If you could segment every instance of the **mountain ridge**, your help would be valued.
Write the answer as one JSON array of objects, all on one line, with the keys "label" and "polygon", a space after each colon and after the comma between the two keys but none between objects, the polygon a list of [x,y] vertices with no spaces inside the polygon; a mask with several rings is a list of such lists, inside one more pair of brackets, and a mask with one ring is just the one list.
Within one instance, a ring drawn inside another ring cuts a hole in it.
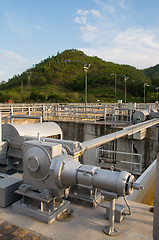
[{"label": "mountain ridge", "polygon": [[121,99],[124,101],[124,80],[125,76],[130,78],[126,81],[127,93],[127,101],[143,102],[143,87],[145,82],[151,85],[151,87],[147,88],[147,99],[155,102],[156,96],[154,89],[157,85],[159,78],[159,64],[155,66],[157,68],[152,67],[141,70],[126,64],[118,64],[111,62],[107,62],[96,56],[91,57],[86,55],[84,52],[74,49],[66,50],[61,53],[58,52],[56,56],[49,57],[34,65],[21,74],[14,76],[6,82],[3,81],[0,85],[0,102],[6,102],[9,98],[14,102],[84,102],[85,75],[83,67],[84,62],[91,65],[87,72],[88,88],[88,102],[95,102],[99,100],[102,102],[115,102],[115,74],[116,76],[116,100]]}]

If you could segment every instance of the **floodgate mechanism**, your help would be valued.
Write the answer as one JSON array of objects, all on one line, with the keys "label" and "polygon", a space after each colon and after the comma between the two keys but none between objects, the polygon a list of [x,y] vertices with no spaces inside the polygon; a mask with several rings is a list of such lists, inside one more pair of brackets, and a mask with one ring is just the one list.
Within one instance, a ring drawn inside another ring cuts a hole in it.
[{"label": "floodgate mechanism", "polygon": [[[86,150],[100,145],[114,138],[118,138],[141,130],[144,124],[142,123],[137,124],[115,133],[86,142],[81,143],[76,141],[68,141],[62,139],[62,132],[60,128],[57,124],[52,122],[53,123],[43,123],[23,125],[9,124],[4,124],[2,127],[2,139],[3,139],[0,158],[0,162],[1,166],[0,171],[6,173],[23,172],[23,183],[19,182],[19,188],[15,191],[23,198],[13,204],[13,209],[18,212],[40,220],[46,223],[52,223],[59,214],[70,210],[70,201],[66,200],[71,190],[76,186],[80,189],[87,189],[90,193],[94,192],[95,194],[88,197],[92,198],[95,202],[100,195],[96,196],[97,188],[101,196],[107,196],[110,200],[109,226],[104,229],[105,233],[109,235],[114,235],[118,234],[118,230],[114,226],[114,204],[115,199],[121,196],[124,197],[131,194],[134,189],[141,189],[140,185],[135,183],[135,179],[133,175],[126,171],[117,172],[109,170],[102,169],[99,167],[88,165],[82,165],[79,160],[79,158]],[[159,120],[154,119],[147,122],[146,127],[159,123]]]}]

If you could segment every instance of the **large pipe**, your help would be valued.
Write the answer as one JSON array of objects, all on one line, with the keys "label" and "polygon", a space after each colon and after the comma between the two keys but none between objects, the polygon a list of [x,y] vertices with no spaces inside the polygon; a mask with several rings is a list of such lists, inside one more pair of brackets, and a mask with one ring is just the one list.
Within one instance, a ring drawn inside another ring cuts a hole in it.
[{"label": "large pipe", "polygon": [[66,188],[72,185],[77,185],[81,187],[88,188],[92,189],[93,187],[109,192],[115,193],[119,196],[123,196],[132,194],[133,188],[138,189],[140,189],[140,185],[134,184],[135,179],[133,175],[126,171],[118,172],[107,170],[101,169],[98,167],[93,166],[89,165],[83,165],[77,162],[70,156],[62,156],[57,162],[55,167],[54,170],[54,178],[57,185],[62,188]]},{"label": "large pipe", "polygon": [[143,173],[136,181],[136,183],[141,184],[144,188],[142,192],[137,191],[135,190],[132,195],[127,198],[129,200],[146,204],[148,204],[152,205],[153,203],[155,187],[155,183],[156,165],[156,160],[154,160],[154,161]]},{"label": "large pipe", "polygon": [[127,127],[122,130],[106,135],[105,135],[101,137],[80,143],[81,142],[75,142],[78,143],[78,147],[75,148],[74,146],[69,144],[69,142],[72,142],[73,144],[73,141],[63,140],[62,141],[58,139],[42,138],[40,139],[49,142],[54,142],[62,144],[65,146],[69,145],[69,149],[71,147],[69,154],[74,155],[78,155],[78,156],[82,155],[85,151],[99,146],[108,142],[115,140],[124,136],[131,135],[138,132],[142,130],[150,127],[159,124],[159,119],[153,119],[151,120],[137,124]]},{"label": "large pipe", "polygon": [[159,124],[159,119],[153,119],[151,120],[137,124],[133,125],[129,127],[124,128],[123,130],[106,135],[98,138],[87,141],[82,143],[81,146],[83,152],[92,148],[94,148],[106,143],[122,137],[127,135],[131,135],[142,130],[155,125]]}]

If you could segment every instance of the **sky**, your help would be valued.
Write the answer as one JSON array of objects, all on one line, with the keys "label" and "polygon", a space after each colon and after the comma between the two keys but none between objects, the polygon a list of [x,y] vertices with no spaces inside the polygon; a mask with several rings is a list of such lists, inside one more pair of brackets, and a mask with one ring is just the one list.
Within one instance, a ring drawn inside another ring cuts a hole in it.
[{"label": "sky", "polygon": [[135,67],[139,69],[147,68],[159,64],[159,0],[65,0],[0,0],[0,81],[6,81],[15,75],[20,74],[34,65],[45,59],[65,50],[72,49],[82,50],[86,54],[90,56],[96,56],[106,61],[122,64],[127,64]]}]

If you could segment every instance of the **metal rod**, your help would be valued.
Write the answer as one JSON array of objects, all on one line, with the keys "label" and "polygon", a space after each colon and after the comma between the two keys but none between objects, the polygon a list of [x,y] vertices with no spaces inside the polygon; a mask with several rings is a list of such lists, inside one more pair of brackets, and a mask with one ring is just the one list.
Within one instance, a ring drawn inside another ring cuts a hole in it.
[{"label": "metal rod", "polygon": [[110,206],[109,217],[109,221],[111,232],[114,231],[114,227],[115,213],[115,199],[112,199],[110,202]]},{"label": "metal rod", "polygon": [[85,107],[87,104],[87,69],[85,69]]}]

